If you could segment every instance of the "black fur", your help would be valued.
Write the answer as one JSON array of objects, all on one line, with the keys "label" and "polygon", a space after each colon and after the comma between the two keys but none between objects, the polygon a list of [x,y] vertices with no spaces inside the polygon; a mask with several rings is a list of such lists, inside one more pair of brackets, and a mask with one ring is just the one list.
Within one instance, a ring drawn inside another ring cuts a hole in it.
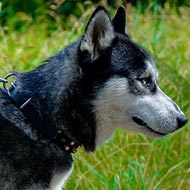
[{"label": "black fur", "polygon": [[[137,78],[144,70],[145,65],[144,61],[150,59],[149,55],[140,47],[133,42],[131,40],[125,32],[125,12],[123,8],[119,8],[112,22],[110,20],[105,9],[100,6],[93,14],[86,28],[85,33],[81,39],[71,44],[54,56],[50,58],[41,66],[27,73],[21,73],[15,72],[16,78],[15,84],[23,96],[33,96],[32,104],[35,106],[43,121],[57,130],[60,128],[69,139],[82,145],[86,151],[94,151],[96,147],[96,131],[97,125],[93,101],[100,89],[102,89],[109,78],[117,76],[127,77],[130,84],[130,92],[136,95],[144,93],[148,94],[154,90],[155,91],[156,86],[149,88],[145,92],[137,91],[135,84]],[[55,144],[51,143],[48,139],[39,137],[39,131],[37,131],[30,121],[15,104],[6,92],[1,89],[0,92],[0,189],[3,190],[50,190],[50,184],[53,176],[57,173],[66,173],[72,166],[72,155],[59,149]],[[91,41],[95,47],[91,49]]]},{"label": "black fur", "polygon": [[126,15],[125,8],[121,6],[121,8],[120,6],[115,16],[112,21],[113,26],[115,31],[117,32],[125,35],[126,31],[125,33],[126,23]]},{"label": "black fur", "polygon": [[[139,67],[143,67],[142,61],[147,57],[138,46],[133,43],[125,33],[124,17],[122,20],[122,27],[118,23],[118,19],[125,16],[123,8],[120,8],[113,21],[113,26],[115,30],[115,37],[108,47],[98,52],[98,58],[92,60],[89,51],[80,51],[81,40],[73,43],[57,54],[46,61],[45,64],[27,73],[15,73],[16,77],[15,85],[18,87],[23,96],[30,96],[31,93],[35,98],[33,103],[40,114],[43,121],[57,129],[64,129],[64,133],[73,141],[80,143],[84,147],[86,151],[95,151],[95,146],[96,124],[92,101],[95,97],[96,93],[109,78],[114,75],[122,75],[134,79],[130,76],[131,68],[135,68],[134,63]],[[57,149],[56,145],[51,144],[45,139],[39,139],[37,132],[30,122],[14,104],[7,94],[1,91],[0,108],[1,106],[0,151],[1,166],[0,175],[0,185],[5,190],[7,185],[9,190],[24,189],[34,183],[41,184],[43,188],[47,188],[50,183],[54,170],[66,171],[71,167],[72,159],[70,155]],[[100,11],[106,12],[104,8],[99,7],[93,14],[89,22]],[[8,177],[12,183],[7,182]],[[118,52],[121,57],[118,60]],[[89,25],[88,23],[86,31],[88,30]]]}]

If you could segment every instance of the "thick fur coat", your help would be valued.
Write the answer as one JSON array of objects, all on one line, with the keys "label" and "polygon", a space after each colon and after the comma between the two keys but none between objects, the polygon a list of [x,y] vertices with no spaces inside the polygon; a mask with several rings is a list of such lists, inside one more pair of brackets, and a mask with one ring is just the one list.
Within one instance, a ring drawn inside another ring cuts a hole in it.
[{"label": "thick fur coat", "polygon": [[[158,74],[152,59],[148,53],[141,47],[131,40],[125,31],[125,11],[123,7],[119,8],[113,20],[110,19],[105,9],[100,7],[95,10],[87,26],[83,36],[77,41],[71,44],[54,56],[50,58],[41,66],[31,71],[24,73],[14,72],[15,81],[13,86],[19,93],[20,98],[25,97],[29,97],[31,103],[26,103],[26,109],[31,104],[45,126],[50,127],[56,131],[62,131],[72,144],[76,143],[82,145],[86,151],[95,151],[95,147],[103,143],[113,135],[115,129],[118,127],[143,133],[150,136],[158,137],[163,136],[180,128],[186,123],[186,118],[177,105],[165,94],[160,89],[157,82]],[[44,130],[39,132],[31,118],[26,115],[8,91],[1,89],[0,92],[0,190],[60,190],[73,168],[73,163],[72,154],[67,151],[68,147],[64,150],[50,139],[43,135]]]}]

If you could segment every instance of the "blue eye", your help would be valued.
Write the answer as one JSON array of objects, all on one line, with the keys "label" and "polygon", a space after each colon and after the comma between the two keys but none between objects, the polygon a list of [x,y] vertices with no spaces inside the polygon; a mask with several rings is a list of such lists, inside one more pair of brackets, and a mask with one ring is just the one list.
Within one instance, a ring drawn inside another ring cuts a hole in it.
[{"label": "blue eye", "polygon": [[153,93],[155,93],[157,88],[156,89],[156,84],[152,78],[151,76],[147,77],[141,78],[136,79],[141,83],[143,87]]},{"label": "blue eye", "polygon": [[147,85],[148,84],[148,80],[149,79],[145,78],[141,80],[142,84]]},{"label": "blue eye", "polygon": [[139,78],[138,80],[145,86],[150,86],[150,85],[152,81],[151,82],[151,77],[146,77],[148,78]]}]

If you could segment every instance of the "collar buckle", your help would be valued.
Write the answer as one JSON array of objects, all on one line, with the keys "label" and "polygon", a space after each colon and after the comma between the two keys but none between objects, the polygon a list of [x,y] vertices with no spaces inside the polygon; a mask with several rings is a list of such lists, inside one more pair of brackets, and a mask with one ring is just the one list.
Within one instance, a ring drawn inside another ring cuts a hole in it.
[{"label": "collar buckle", "polygon": [[[3,84],[3,87],[5,91],[9,94],[9,90],[11,86],[14,86],[15,88],[14,81],[16,80],[16,76],[15,73],[9,73],[9,74],[4,77],[6,78],[0,78],[0,82],[4,83]],[[8,82],[10,85],[10,87],[7,87]],[[11,77],[12,79],[13,77],[12,81],[9,81]]]}]

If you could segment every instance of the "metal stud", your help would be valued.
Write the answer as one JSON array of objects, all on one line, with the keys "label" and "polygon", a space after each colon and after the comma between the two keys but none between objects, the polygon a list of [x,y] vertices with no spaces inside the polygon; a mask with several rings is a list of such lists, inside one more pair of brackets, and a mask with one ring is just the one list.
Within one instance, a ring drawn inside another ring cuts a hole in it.
[{"label": "metal stud", "polygon": [[67,145],[65,148],[66,152],[67,151],[70,149]]}]

